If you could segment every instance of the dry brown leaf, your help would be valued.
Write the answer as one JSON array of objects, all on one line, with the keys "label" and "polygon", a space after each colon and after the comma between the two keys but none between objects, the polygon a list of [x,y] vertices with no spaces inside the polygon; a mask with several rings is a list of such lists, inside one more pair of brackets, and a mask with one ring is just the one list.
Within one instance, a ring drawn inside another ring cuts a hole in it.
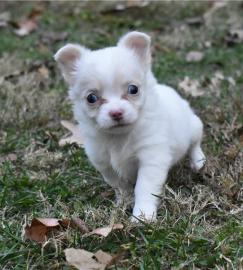
[{"label": "dry brown leaf", "polygon": [[70,248],[64,250],[65,255],[68,263],[80,270],[104,270],[105,268],[110,266],[118,262],[124,254],[124,250],[114,255],[112,255],[108,253],[101,250],[99,250],[95,253],[90,252],[83,249],[78,249]]},{"label": "dry brown leaf", "polygon": [[78,125],[74,125],[74,124],[68,121],[64,120],[62,120],[61,123],[65,128],[72,132],[73,133],[69,136],[65,138],[60,139],[59,144],[60,146],[64,146],[65,144],[69,144],[76,143],[80,146],[83,146],[83,139],[81,135],[80,130]]},{"label": "dry brown leaf", "polygon": [[95,257],[98,261],[99,262],[105,265],[111,264],[109,263],[112,261],[113,257],[108,253],[101,250],[98,250],[94,255]]},{"label": "dry brown leaf", "polygon": [[124,228],[123,224],[117,223],[119,224],[115,224],[112,226],[105,227],[99,228],[98,228],[92,231],[89,235],[93,235],[94,234],[99,235],[105,237],[107,237],[113,230],[122,229]]},{"label": "dry brown leaf", "polygon": [[204,95],[205,93],[201,87],[199,81],[191,79],[187,76],[186,76],[183,81],[179,82],[179,88],[180,88],[186,93],[194,97],[196,97]]},{"label": "dry brown leaf", "polygon": [[94,254],[94,253],[86,251],[87,250],[81,249],[79,249],[69,248],[64,250],[67,262],[73,266],[80,270],[101,270],[105,269],[106,265],[98,262],[94,259],[93,260]]},{"label": "dry brown leaf", "polygon": [[48,234],[49,232],[57,229],[61,229],[61,226],[65,228],[71,227],[74,228],[78,228],[79,230],[82,234],[86,233],[90,232],[89,231],[85,224],[82,220],[78,218],[66,219],[46,218],[34,218],[31,223],[31,225],[27,225],[24,229],[25,229],[25,237],[29,239],[40,243],[44,243],[48,238]]},{"label": "dry brown leaf", "polygon": [[199,51],[193,51],[189,52],[186,56],[186,61],[189,62],[199,62],[203,59],[204,55],[204,53]]},{"label": "dry brown leaf", "polygon": [[80,231],[82,233],[88,233],[89,231],[89,230],[86,225],[84,221],[79,218],[75,217],[76,218],[72,218],[71,221],[71,225],[77,227]]},{"label": "dry brown leaf", "polygon": [[39,222],[37,223],[40,223],[48,227],[54,227],[59,226],[59,219],[53,218],[34,218],[32,222],[34,221],[35,223],[35,220]]},{"label": "dry brown leaf", "polygon": [[29,34],[37,29],[37,22],[34,20],[29,19],[18,23],[19,28],[13,32],[15,33],[15,34],[19,36],[24,36],[29,35]]},{"label": "dry brown leaf", "polygon": [[38,28],[38,19],[42,12],[42,10],[34,9],[33,9],[26,19],[21,20],[14,25],[16,25],[18,29],[15,30],[14,33],[19,36],[24,36],[28,35],[34,31]]},{"label": "dry brown leaf", "polygon": [[41,224],[37,225],[38,224],[32,226],[27,225],[25,228],[25,237],[28,239],[35,241],[39,243],[41,243],[45,242],[47,238],[47,234],[49,230],[48,229],[47,227]]},{"label": "dry brown leaf", "polygon": [[58,219],[52,218],[34,218],[32,221],[30,227],[28,224],[25,228],[25,235],[27,239],[33,240],[39,243],[42,243],[46,241],[48,232],[60,226],[59,221]]},{"label": "dry brown leaf", "polygon": [[59,224],[64,227],[66,228],[69,227],[74,228],[78,228],[79,230],[82,234],[89,233],[89,230],[84,221],[77,217],[74,217],[70,219],[65,219],[59,220]]}]

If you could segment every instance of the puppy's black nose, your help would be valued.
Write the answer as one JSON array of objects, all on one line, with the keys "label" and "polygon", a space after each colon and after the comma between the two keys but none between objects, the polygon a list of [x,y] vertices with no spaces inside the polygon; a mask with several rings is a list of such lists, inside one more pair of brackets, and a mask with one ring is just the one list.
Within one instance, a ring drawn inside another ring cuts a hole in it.
[{"label": "puppy's black nose", "polygon": [[117,121],[118,121],[122,120],[124,111],[120,109],[121,110],[113,110],[109,112],[110,117],[114,120]]}]

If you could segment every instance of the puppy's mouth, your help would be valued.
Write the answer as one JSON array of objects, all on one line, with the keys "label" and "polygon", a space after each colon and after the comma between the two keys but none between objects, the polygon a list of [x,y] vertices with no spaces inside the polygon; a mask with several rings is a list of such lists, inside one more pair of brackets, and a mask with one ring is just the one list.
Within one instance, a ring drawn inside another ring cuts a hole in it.
[{"label": "puppy's mouth", "polygon": [[116,128],[127,127],[131,125],[131,123],[118,122],[116,123],[112,126],[109,128]]},{"label": "puppy's mouth", "polygon": [[114,124],[108,127],[102,129],[105,130],[103,131],[110,133],[110,132],[113,133],[115,132],[115,135],[118,131],[118,133],[123,132],[121,133],[128,131],[132,125],[132,123],[116,122],[118,123],[112,123]]},{"label": "puppy's mouth", "polygon": [[130,123],[122,121],[116,121],[118,122],[114,122],[114,124],[110,127],[111,129],[116,128],[128,127],[131,126],[132,123]]},{"label": "puppy's mouth", "polygon": [[126,133],[130,131],[132,126],[132,123],[116,122],[118,123],[112,123],[114,124],[108,127],[104,127],[100,129],[104,131],[103,132],[110,134],[111,134],[115,135],[114,134],[118,135],[121,134],[119,135]]}]

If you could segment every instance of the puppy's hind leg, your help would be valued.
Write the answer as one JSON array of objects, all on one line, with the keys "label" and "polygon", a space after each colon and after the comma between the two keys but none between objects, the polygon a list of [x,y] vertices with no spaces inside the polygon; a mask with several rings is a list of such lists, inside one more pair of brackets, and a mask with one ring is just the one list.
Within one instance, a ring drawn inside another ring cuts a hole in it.
[{"label": "puppy's hind leg", "polygon": [[191,146],[190,151],[190,167],[195,171],[199,171],[204,165],[206,161],[206,158],[201,148],[201,143],[203,131],[203,125],[200,119],[195,115],[194,116],[192,120],[193,128],[193,137]]}]

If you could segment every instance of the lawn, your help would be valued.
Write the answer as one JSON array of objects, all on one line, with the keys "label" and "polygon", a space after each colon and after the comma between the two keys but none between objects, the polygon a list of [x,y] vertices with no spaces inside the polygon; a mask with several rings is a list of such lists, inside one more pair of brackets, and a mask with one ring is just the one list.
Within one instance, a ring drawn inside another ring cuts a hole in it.
[{"label": "lawn", "polygon": [[[65,260],[64,248],[80,248],[93,252],[101,249],[111,254],[123,254],[109,269],[243,269],[243,78],[243,1],[231,2],[219,5],[209,1],[185,1],[152,2],[144,7],[127,7],[123,10],[117,10],[113,2],[0,2],[0,23],[4,12],[9,12],[8,25],[0,27],[0,228],[0,269],[73,269]],[[175,87],[189,102],[204,122],[203,148],[207,157],[207,163],[203,171],[197,174],[190,171],[187,158],[172,170],[162,195],[157,223],[133,225],[129,220],[131,213],[115,207],[114,193],[104,182],[101,176],[90,164],[83,150],[75,144],[59,146],[58,141],[68,131],[59,124],[62,119],[74,121],[66,87],[52,57],[59,47],[69,42],[80,43],[92,49],[113,46],[121,35],[134,29],[148,33],[153,39],[153,70],[159,81]],[[107,237],[83,234],[74,228],[62,229],[55,233],[42,245],[25,238],[24,228],[32,219],[41,217],[64,218],[80,217],[90,230],[121,222],[125,228],[111,232]],[[20,17],[27,18],[31,14],[37,18],[37,26],[34,32],[22,37],[15,34],[15,27]],[[200,94],[196,96],[178,86],[187,77],[200,88]],[[200,51],[203,55],[202,60],[188,61],[186,56],[192,51]]]}]

